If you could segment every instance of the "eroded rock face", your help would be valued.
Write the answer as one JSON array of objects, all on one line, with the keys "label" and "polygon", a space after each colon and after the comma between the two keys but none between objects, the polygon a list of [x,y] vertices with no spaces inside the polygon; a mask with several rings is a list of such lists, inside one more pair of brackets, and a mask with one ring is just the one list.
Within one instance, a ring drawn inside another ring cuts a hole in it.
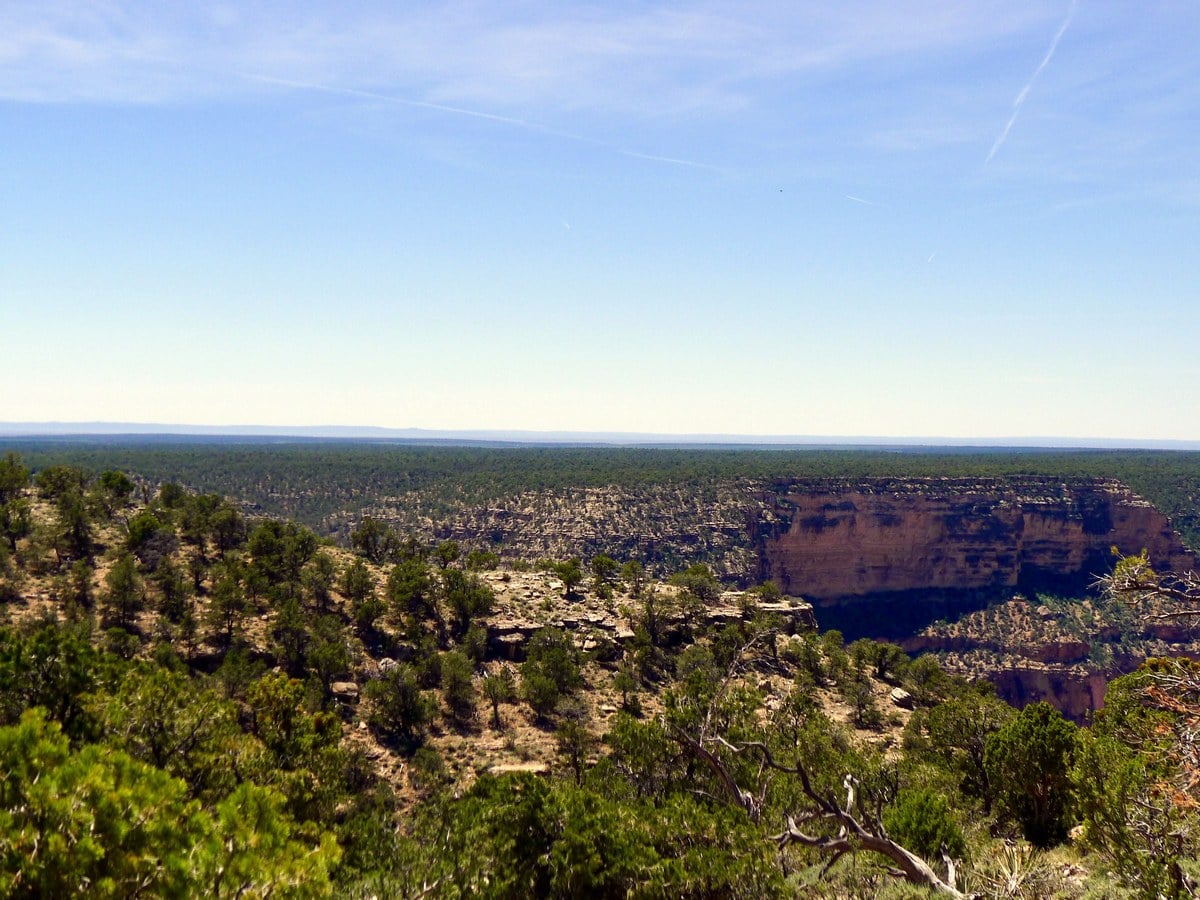
[{"label": "eroded rock face", "polygon": [[1112,546],[1127,554],[1147,549],[1156,568],[1179,571],[1194,568],[1195,560],[1162,514],[1119,482],[1105,480],[1016,477],[991,479],[876,479],[845,483],[806,480],[785,484],[769,497],[755,529],[762,578],[771,578],[786,592],[814,601],[822,624],[854,633],[893,637],[912,632],[926,622],[970,609],[982,594],[1016,590],[1079,591],[1112,565]]},{"label": "eroded rock face", "polygon": [[1055,598],[1047,605],[1016,595],[950,622],[934,624],[916,635],[898,640],[908,653],[936,652],[944,669],[971,679],[986,679],[994,683],[1001,698],[1017,706],[1044,699],[1080,723],[1101,705],[1107,681],[1132,671],[1148,658],[1200,655],[1200,623],[1194,617],[1160,618],[1178,607],[1168,598],[1151,599],[1134,606],[1098,595],[1074,598]]},{"label": "eroded rock face", "polygon": [[996,686],[998,696],[1018,708],[1043,700],[1054,706],[1066,717],[1080,724],[1087,722],[1094,711],[1102,708],[1109,677],[1103,673],[1082,671],[1070,668],[1022,666],[1018,665],[992,673],[990,679]]}]

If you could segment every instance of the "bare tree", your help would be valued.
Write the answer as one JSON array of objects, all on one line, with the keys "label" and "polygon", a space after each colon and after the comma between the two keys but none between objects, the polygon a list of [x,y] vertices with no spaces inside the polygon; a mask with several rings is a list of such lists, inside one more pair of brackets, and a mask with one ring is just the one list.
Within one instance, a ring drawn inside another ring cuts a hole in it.
[{"label": "bare tree", "polygon": [[1139,610],[1141,617],[1151,620],[1164,620],[1200,616],[1200,574],[1193,570],[1182,573],[1159,573],[1152,568],[1147,553],[1144,549],[1140,555],[1120,557],[1111,574],[1099,577],[1095,583],[1104,593],[1134,606],[1143,607],[1155,600],[1167,601],[1179,605],[1164,611]]},{"label": "bare tree", "polygon": [[[806,808],[785,816],[786,828],[771,838],[782,849],[794,843],[815,849],[828,857],[822,875],[843,856],[863,851],[881,855],[893,864],[890,873],[911,883],[928,888],[940,896],[966,900],[970,896],[958,890],[956,866],[947,854],[943,854],[948,876],[943,880],[926,861],[888,837],[877,810],[868,809],[857,789],[858,781],[849,772],[843,778],[846,800],[816,790],[805,766],[798,761],[791,765],[779,763],[765,742],[749,741],[735,744],[712,732],[713,711],[742,666],[747,652],[767,635],[761,632],[751,637],[736,656],[713,698],[696,734],[692,735],[673,723],[667,723],[673,738],[690,755],[709,770],[731,804],[740,808],[755,822],[761,819],[771,772],[797,776],[807,802]],[[722,750],[735,755],[755,754],[758,759],[757,792],[741,786],[720,754]]]}]

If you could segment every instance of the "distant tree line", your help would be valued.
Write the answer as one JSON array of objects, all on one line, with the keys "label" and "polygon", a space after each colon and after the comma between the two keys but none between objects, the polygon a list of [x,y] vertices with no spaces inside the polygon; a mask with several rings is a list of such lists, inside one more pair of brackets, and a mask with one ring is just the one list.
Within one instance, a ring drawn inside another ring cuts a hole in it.
[{"label": "distant tree line", "polygon": [[213,492],[253,503],[261,512],[293,518],[321,531],[330,518],[357,520],[363,509],[383,498],[419,498],[425,513],[432,516],[528,491],[588,487],[678,484],[703,492],[716,482],[742,481],[765,484],[787,478],[950,477],[1029,475],[1117,478],[1147,498],[1172,519],[1191,546],[1200,548],[1200,453],[1167,451],[964,449],[925,450],[827,449],[688,449],[422,446],[351,441],[310,441],[294,443],[239,443],[236,439],[163,442],[114,438],[78,440],[0,440],[0,451],[16,450],[35,471],[58,465],[77,466],[94,473],[111,470],[134,473],[152,485],[175,481],[199,492]]}]

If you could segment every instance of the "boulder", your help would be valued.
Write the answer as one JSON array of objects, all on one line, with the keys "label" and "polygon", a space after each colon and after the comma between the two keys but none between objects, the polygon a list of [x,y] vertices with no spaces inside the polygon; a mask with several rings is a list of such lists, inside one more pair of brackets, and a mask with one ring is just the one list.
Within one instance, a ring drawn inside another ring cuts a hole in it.
[{"label": "boulder", "polygon": [[330,687],[331,693],[337,698],[341,700],[357,700],[359,696],[359,687],[357,683],[346,681],[338,681],[332,683]]}]

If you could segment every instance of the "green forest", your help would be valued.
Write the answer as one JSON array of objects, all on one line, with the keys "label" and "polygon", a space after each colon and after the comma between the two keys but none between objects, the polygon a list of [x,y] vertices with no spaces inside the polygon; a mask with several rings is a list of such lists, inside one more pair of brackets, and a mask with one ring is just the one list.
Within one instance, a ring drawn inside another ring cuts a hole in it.
[{"label": "green forest", "polygon": [[1200,547],[1200,453],[1164,451],[978,449],[974,448],[806,449],[719,448],[704,449],[569,447],[471,447],[356,441],[171,438],[106,438],[0,439],[0,451],[17,451],[35,471],[55,465],[76,465],[94,473],[112,469],[136,474],[151,483],[176,482],[201,493],[212,492],[256,504],[263,513],[292,518],[318,530],[332,516],[342,512],[357,520],[362,509],[386,497],[412,498],[434,515],[527,491],[614,486],[683,485],[699,491],[718,483],[769,485],[776,480],[811,477],[851,480],[868,477],[979,477],[1017,475],[1112,478],[1124,482],[1172,518],[1177,529],[1192,546]]},{"label": "green forest", "polygon": [[[1041,702],[1015,711],[987,686],[947,674],[929,654],[912,659],[896,646],[785,625],[772,583],[741,593],[732,619],[705,618],[723,588],[703,563],[654,582],[633,559],[533,559],[502,567],[494,554],[448,541],[427,543],[364,518],[343,547],[293,518],[249,515],[232,497],[282,497],[318,517],[325,504],[356,504],[378,490],[462,491],[473,497],[535,485],[829,475],[1034,471],[1117,476],[1184,515],[1196,514],[1196,458],[1153,454],[905,454],[771,453],[290,447],[27,447],[0,460],[0,896],[209,897],[1190,897],[1200,886],[1200,663],[1156,659],[1110,685],[1107,707],[1084,729]],[[529,637],[517,658],[502,652],[499,587],[543,583],[531,607],[618,616],[628,627],[618,643],[546,624]],[[1138,582],[1143,593],[1162,584],[1190,600],[1191,582]]]}]

